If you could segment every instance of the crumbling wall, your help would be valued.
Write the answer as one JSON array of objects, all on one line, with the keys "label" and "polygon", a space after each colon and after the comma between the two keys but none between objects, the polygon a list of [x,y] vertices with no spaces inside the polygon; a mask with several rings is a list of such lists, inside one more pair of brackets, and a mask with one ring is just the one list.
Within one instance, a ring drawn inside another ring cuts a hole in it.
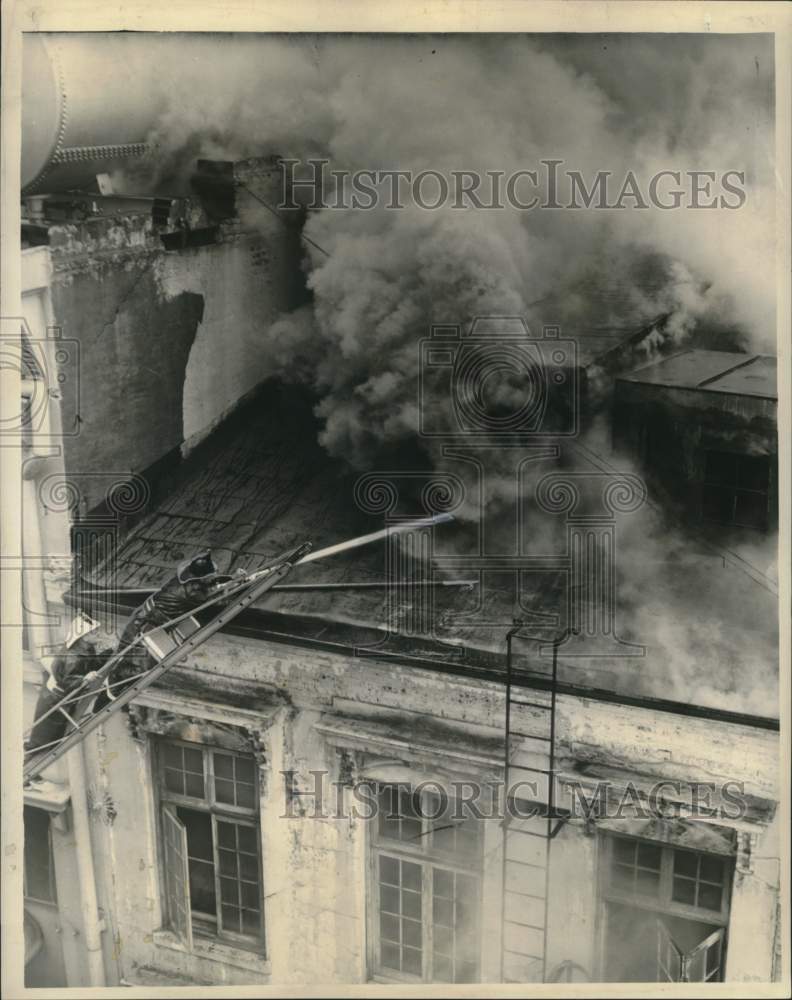
[{"label": "crumbling wall", "polygon": [[63,337],[79,340],[79,380],[72,371],[63,384],[63,414],[67,471],[89,475],[80,484],[89,510],[104,498],[104,485],[90,481],[91,472],[147,472],[156,480],[156,462],[177,459],[183,446],[196,442],[271,372],[259,345],[266,327],[291,303],[295,288],[293,274],[299,274],[296,241],[275,218],[245,230],[237,222],[220,228],[217,243],[166,251],[148,217],[138,215],[50,227],[53,268],[52,291],[55,319]]}]

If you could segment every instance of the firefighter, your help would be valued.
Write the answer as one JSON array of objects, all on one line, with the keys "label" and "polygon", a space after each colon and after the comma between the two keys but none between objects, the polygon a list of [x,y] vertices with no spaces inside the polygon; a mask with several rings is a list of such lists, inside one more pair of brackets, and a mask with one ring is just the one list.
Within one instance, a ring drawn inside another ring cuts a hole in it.
[{"label": "firefighter", "polygon": [[[25,746],[26,750],[31,751],[56,741],[66,734],[67,720],[61,711],[55,711],[37,724],[38,720],[59,702],[77,690],[84,681],[91,682],[104,664],[113,654],[114,637],[103,635],[100,624],[81,611],[72,620],[64,645],[63,651],[54,658],[44,675],[35,710],[33,727]],[[70,702],[64,708],[73,717],[75,702]]]},{"label": "firefighter", "polygon": [[[133,614],[122,633],[118,647],[119,651],[133,643],[143,633],[188,613],[216,594],[223,585],[231,581],[233,577],[219,573],[210,551],[206,550],[180,563],[173,576],[143,603]],[[119,695],[127,686],[125,682],[155,666],[155,660],[142,644],[137,644],[112,671],[105,684],[105,691],[96,707],[101,707]]]}]

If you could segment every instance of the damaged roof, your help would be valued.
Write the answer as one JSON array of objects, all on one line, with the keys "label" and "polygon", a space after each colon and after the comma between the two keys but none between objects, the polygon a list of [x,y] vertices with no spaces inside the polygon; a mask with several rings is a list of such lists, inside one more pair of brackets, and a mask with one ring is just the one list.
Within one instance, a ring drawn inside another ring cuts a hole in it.
[{"label": "damaged roof", "polygon": [[[320,448],[313,399],[305,391],[270,383],[223,424],[156,488],[150,511],[123,539],[111,563],[82,569],[95,586],[121,593],[124,606],[165,582],[179,560],[210,547],[221,570],[254,570],[291,547],[309,539],[316,549],[382,528],[384,517],[362,511],[354,500],[357,474]],[[628,522],[616,525],[626,547],[618,565],[616,621],[620,639],[645,647],[637,656],[559,657],[559,678],[566,683],[777,719],[777,599],[773,593],[687,536],[674,547],[662,515],[648,507],[627,534]],[[504,655],[506,632],[516,616],[530,621],[527,630],[547,641],[566,625],[567,573],[557,568],[523,572],[519,594],[515,593],[514,570],[490,573],[482,587],[432,589],[435,615],[431,635],[414,628],[420,592],[376,587],[388,577],[386,545],[373,545],[294,568],[284,588],[265,596],[262,607],[284,617],[283,633],[330,634],[339,625],[360,627],[367,634],[389,628],[399,633],[400,649],[420,648],[422,660],[457,662],[485,654],[480,662]],[[479,551],[476,531],[459,521],[435,529],[438,539],[455,552]],[[534,532],[545,552],[565,544],[564,522]],[[534,643],[520,643],[519,656],[532,659],[540,673],[549,668],[546,658],[539,664]],[[467,578],[477,575],[464,568],[442,573]],[[316,583],[334,584],[333,590],[309,589]]]},{"label": "damaged roof", "polygon": [[749,396],[777,400],[777,358],[772,356],[695,349],[687,350],[637,369],[631,373],[619,376],[621,381],[677,388],[682,388]]}]

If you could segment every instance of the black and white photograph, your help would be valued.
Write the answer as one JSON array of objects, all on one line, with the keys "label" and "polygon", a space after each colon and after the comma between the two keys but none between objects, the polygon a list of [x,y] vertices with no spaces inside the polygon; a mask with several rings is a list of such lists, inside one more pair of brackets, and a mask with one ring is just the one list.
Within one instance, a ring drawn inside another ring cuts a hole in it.
[{"label": "black and white photograph", "polygon": [[538,4],[381,7],[339,3],[327,15],[263,3],[249,22],[206,3],[134,17],[125,5],[83,26],[21,4],[6,10],[3,46],[2,525],[4,996],[279,996],[515,996],[696,995],[732,983],[740,997],[789,995],[789,136],[789,7],[769,4]]}]

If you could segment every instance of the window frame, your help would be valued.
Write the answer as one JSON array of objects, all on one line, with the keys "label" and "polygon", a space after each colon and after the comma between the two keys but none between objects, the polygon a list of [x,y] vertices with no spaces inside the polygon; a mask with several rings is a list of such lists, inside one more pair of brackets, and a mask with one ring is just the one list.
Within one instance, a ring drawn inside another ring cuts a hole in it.
[{"label": "window frame", "polygon": [[[37,806],[25,805],[23,811],[23,894],[24,900],[58,909],[57,880],[55,866],[55,859],[53,839],[52,818],[50,812]],[[47,850],[48,864],[47,871],[49,888],[51,892],[51,898],[44,898],[30,894],[28,890],[29,881],[28,874],[28,865],[29,859],[27,851],[28,837],[28,826],[24,822],[24,814],[30,810],[39,813],[46,818],[47,830]]]},{"label": "window frame", "polygon": [[[611,902],[653,911],[726,928],[729,924],[734,859],[726,856],[632,836],[607,832],[603,837],[604,843],[601,883],[601,898],[604,903]],[[690,853],[699,857],[715,857],[724,864],[724,872],[720,910],[714,910],[678,902],[673,899],[674,855],[677,851]],[[617,840],[630,841],[640,844],[649,844],[660,849],[661,861],[658,896],[654,897],[621,891],[612,885],[611,876],[614,860],[614,844]]]},{"label": "window frame", "polygon": [[[169,911],[169,894],[164,863],[166,858],[164,813],[167,808],[191,810],[209,816],[212,834],[212,860],[216,909],[214,917],[189,908],[189,916],[192,932],[188,937],[200,938],[253,952],[260,957],[267,958],[267,946],[262,837],[261,832],[260,797],[261,792],[258,765],[253,754],[218,744],[193,742],[169,735],[151,736],[153,783],[156,805],[158,847],[163,917],[163,924],[180,936]],[[222,899],[221,895],[218,820],[251,828],[255,831],[260,929],[254,936],[222,927]],[[214,753],[245,759],[253,769],[253,805],[249,807],[216,801]],[[164,750],[176,746],[199,751],[202,755],[204,786],[204,796],[200,798],[176,792],[166,787]],[[189,873],[189,853],[186,860]]]},{"label": "window frame", "polygon": [[[481,982],[483,962],[483,938],[482,931],[484,872],[484,820],[475,820],[480,824],[475,858],[465,859],[432,846],[430,835],[439,819],[428,818],[423,805],[421,820],[421,834],[414,843],[389,838],[379,833],[379,810],[367,825],[368,835],[366,847],[368,880],[366,891],[368,946],[368,981],[389,983],[466,985],[433,978],[434,952],[433,944],[434,930],[434,869],[438,868],[474,879],[476,883],[475,897],[476,915],[476,978],[473,983]],[[422,975],[416,975],[385,966],[380,962],[381,946],[380,922],[381,902],[379,860],[382,855],[421,866],[421,933]],[[376,788],[395,783],[371,781],[371,785]],[[435,794],[425,789],[424,796]]]}]

